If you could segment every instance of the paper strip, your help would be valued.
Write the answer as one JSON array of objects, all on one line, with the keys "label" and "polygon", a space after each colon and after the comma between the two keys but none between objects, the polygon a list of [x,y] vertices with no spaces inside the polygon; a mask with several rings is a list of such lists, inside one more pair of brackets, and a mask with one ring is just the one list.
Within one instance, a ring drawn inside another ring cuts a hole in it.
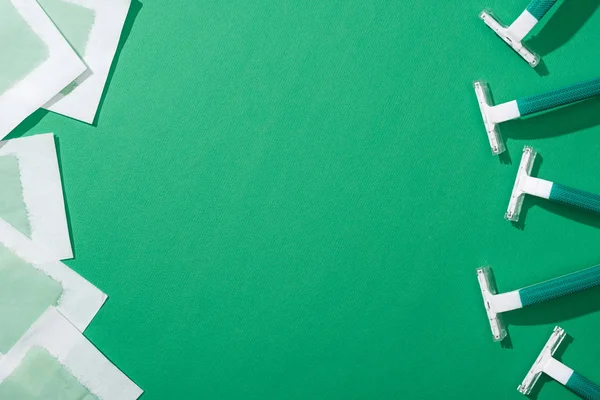
[{"label": "paper strip", "polygon": [[[43,134],[0,142],[0,157],[11,155],[18,159],[21,175],[22,194],[28,216],[32,240],[43,245],[54,252],[58,260],[71,259],[73,255],[65,209],[62,185],[56,150],[54,134]],[[0,199],[7,194],[0,193]]]},{"label": "paper strip", "polygon": [[[31,367],[31,352],[34,356],[40,354],[39,349],[43,349],[57,360],[67,371],[58,371],[63,376],[67,373],[71,375],[90,392],[100,400],[135,400],[144,392],[115,366],[99,351],[56,309],[51,306],[0,362],[0,395],[2,391],[2,384],[10,382],[12,387],[21,382],[27,381],[23,376],[28,372],[20,370],[18,379],[11,379],[11,375],[17,371],[20,365],[26,360]],[[56,399],[72,400],[63,393],[57,393]],[[39,389],[41,383],[37,382],[27,386],[35,386]],[[67,389],[73,390],[73,385],[70,381]],[[47,362],[43,357],[34,357],[43,362]],[[30,379],[37,379],[35,375]],[[35,367],[31,374],[35,373]]]}]

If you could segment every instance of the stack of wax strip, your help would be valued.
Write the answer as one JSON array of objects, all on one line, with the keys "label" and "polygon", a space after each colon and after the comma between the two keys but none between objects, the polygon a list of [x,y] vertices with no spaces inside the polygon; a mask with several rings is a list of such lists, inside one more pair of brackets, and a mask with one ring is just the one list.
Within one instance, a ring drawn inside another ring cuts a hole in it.
[{"label": "stack of wax strip", "polygon": [[[498,293],[491,269],[487,266],[476,269],[485,308],[494,340],[503,342],[508,333],[500,314],[525,307],[556,299],[600,285],[600,266],[591,267],[517,290]],[[570,86],[500,104],[494,105],[486,84],[476,80],[474,87],[492,153],[498,156],[507,150],[498,127],[500,123],[585,100],[600,95],[600,78],[593,78]],[[537,153],[533,148],[525,146],[511,196],[507,194],[508,208],[504,217],[513,223],[518,221],[525,196],[531,195],[594,213],[600,213],[600,196],[546,180],[531,176]],[[584,399],[600,399],[600,386],[585,378],[552,357],[567,334],[558,326],[517,390],[523,394],[529,395],[541,376],[545,374],[562,384]],[[479,16],[503,41],[534,68],[539,67],[541,61],[539,56],[525,46],[522,41],[556,4],[558,0],[533,0],[515,21],[509,26],[502,24],[491,12],[483,11]],[[600,369],[595,376],[600,380]]]},{"label": "stack of wax strip", "polygon": [[[82,334],[106,300],[106,294],[61,262],[73,257],[54,135],[50,133],[0,142],[0,399],[80,400],[103,399],[133,400],[141,396],[142,390],[114,365],[97,349]],[[0,140],[4,138],[31,114],[41,108],[90,124],[94,122],[132,0],[0,0],[0,114]]]}]

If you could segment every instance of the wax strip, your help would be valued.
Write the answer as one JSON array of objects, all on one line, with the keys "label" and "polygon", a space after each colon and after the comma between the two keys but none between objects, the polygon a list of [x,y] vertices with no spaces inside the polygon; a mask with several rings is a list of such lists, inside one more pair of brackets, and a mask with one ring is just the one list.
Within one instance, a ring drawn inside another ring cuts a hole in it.
[{"label": "wax strip", "polygon": [[2,139],[31,114],[45,104],[85,71],[85,65],[38,3],[34,0],[0,0],[0,139]]},{"label": "wax strip", "polygon": [[0,218],[0,354],[6,353],[42,314],[50,306],[55,306],[78,329],[83,332],[106,300],[106,295],[67,266],[56,260],[53,252],[34,242],[5,221]]},{"label": "wax strip", "polygon": [[0,211],[0,217],[12,225],[35,242],[43,245],[54,252],[59,260],[69,259],[73,256],[64,202],[61,178],[58,163],[54,134],[42,134],[33,136],[0,142]]},{"label": "wax strip", "polygon": [[89,69],[49,102],[45,107],[50,110],[90,124],[94,121],[125,22],[130,6],[131,0],[39,0],[40,4],[51,18],[68,41],[87,65]]},{"label": "wax strip", "polygon": [[96,349],[56,308],[50,307],[12,349],[0,361],[0,398],[15,400],[135,400],[144,392]]}]

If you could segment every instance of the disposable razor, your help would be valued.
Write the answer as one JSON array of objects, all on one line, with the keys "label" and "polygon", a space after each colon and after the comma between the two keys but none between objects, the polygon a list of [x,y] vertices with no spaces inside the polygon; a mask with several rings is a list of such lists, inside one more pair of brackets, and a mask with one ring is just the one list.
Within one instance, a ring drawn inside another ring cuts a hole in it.
[{"label": "disposable razor", "polygon": [[598,213],[600,213],[600,196],[580,190],[571,188],[566,186],[530,176],[537,154],[533,148],[525,146],[522,157],[507,211],[505,215],[506,219],[514,222],[518,221],[524,200],[526,194],[535,196],[574,207]]},{"label": "disposable razor", "polygon": [[474,82],[474,87],[491,148],[494,155],[502,154],[506,149],[505,145],[498,126],[500,123],[515,119],[528,115],[570,104],[600,95],[600,78],[572,85],[564,88],[533,96],[525,97],[519,99],[496,105],[495,106],[490,94],[488,85],[481,81]]},{"label": "disposable razor", "polygon": [[572,391],[583,399],[596,400],[600,399],[600,387],[557,360],[553,356],[567,335],[561,327],[556,327],[553,333],[527,375],[517,390],[525,395],[529,395],[543,373],[547,375]]},{"label": "disposable razor", "polygon": [[599,265],[544,282],[513,291],[498,294],[493,272],[490,267],[481,267],[477,269],[477,275],[483,299],[494,341],[502,341],[507,335],[507,329],[501,317],[503,313],[523,308],[595,287],[600,285],[600,265]]},{"label": "disposable razor", "polygon": [[510,26],[506,26],[487,10],[480,13],[479,17],[507,44],[525,60],[531,67],[535,67],[539,64],[540,58],[537,54],[528,49],[522,42],[523,40],[555,4],[557,0],[533,0],[516,20]]}]

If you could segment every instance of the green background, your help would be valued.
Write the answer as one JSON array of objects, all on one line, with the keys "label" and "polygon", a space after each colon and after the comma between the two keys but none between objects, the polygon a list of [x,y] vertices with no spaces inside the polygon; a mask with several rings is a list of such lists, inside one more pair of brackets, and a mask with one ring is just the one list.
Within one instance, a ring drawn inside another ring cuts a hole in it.
[{"label": "green background", "polygon": [[[501,291],[514,289],[599,263],[600,217],[528,199],[524,226],[517,228],[503,220],[523,145],[534,145],[543,157],[539,176],[599,193],[600,98],[502,126],[512,164],[491,155],[471,81],[487,79],[498,103],[598,76],[599,1],[568,1],[549,16],[530,44],[544,56],[545,64],[536,73],[476,17],[486,5],[509,23],[528,5],[524,0],[403,1],[387,2],[230,0],[218,1],[149,0],[134,6],[96,128],[46,112],[35,113],[11,137],[54,131],[57,136],[76,258],[67,264],[111,296],[85,335],[146,391],[143,399],[521,399],[516,389],[557,322],[576,339],[567,348],[562,360],[593,380],[599,381],[600,289],[510,314],[511,350],[492,342],[475,274],[476,266],[492,264]],[[565,389],[549,381],[538,396],[543,400],[575,398]]]}]

